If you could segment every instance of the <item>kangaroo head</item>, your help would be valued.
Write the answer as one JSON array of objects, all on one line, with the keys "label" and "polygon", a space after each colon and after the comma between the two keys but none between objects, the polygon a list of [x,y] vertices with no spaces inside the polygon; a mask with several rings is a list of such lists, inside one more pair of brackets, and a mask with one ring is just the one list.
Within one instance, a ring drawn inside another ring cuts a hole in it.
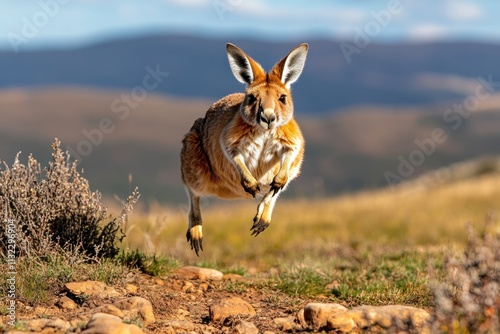
[{"label": "kangaroo head", "polygon": [[302,72],[307,54],[308,48],[308,44],[301,44],[294,49],[284,58],[279,62],[267,73],[263,70],[261,66],[238,47],[229,43],[226,46],[230,67],[237,80],[248,85],[245,92],[246,96],[240,110],[245,121],[251,125],[259,126],[267,130],[274,129],[287,123],[293,116],[293,103],[290,88],[291,84],[295,82]]}]

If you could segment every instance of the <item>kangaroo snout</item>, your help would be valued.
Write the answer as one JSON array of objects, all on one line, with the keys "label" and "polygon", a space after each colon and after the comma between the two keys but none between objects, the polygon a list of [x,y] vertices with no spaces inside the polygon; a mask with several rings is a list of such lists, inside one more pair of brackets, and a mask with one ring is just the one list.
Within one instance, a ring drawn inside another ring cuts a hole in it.
[{"label": "kangaroo snout", "polygon": [[266,109],[266,110],[262,110],[259,114],[259,121],[260,125],[264,127],[266,129],[272,129],[275,127],[276,115],[273,109]]}]

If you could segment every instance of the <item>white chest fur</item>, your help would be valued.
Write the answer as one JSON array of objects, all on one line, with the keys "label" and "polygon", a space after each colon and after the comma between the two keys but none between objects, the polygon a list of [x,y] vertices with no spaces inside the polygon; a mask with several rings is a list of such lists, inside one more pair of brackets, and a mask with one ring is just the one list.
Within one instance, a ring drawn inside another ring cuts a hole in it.
[{"label": "white chest fur", "polygon": [[269,168],[269,165],[272,165],[278,162],[283,152],[283,146],[273,135],[269,130],[255,135],[247,137],[242,140],[239,146],[240,151],[247,167],[251,172],[255,172],[255,171],[265,169]]}]

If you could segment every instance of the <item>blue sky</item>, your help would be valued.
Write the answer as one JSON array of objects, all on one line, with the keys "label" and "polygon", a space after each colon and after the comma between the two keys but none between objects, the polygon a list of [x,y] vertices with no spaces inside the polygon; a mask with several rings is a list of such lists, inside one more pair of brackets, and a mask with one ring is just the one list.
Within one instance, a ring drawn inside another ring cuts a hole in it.
[{"label": "blue sky", "polygon": [[[168,33],[179,32],[210,36],[231,37],[241,36],[261,39],[282,40],[301,40],[315,37],[353,40],[359,32],[369,33],[370,39],[382,42],[448,40],[486,41],[496,43],[500,42],[500,1],[484,0],[307,0],[142,0],[3,0],[0,9],[0,48],[5,49],[16,47],[20,50],[41,47],[55,47],[75,46],[101,40],[153,33]],[[377,12],[385,22],[377,19]]]}]

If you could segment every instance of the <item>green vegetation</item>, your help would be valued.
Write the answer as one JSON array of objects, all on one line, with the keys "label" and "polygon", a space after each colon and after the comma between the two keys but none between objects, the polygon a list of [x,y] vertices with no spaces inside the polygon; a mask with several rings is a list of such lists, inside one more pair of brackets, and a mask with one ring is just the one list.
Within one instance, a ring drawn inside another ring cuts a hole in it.
[{"label": "green vegetation", "polygon": [[138,250],[136,250],[131,252],[123,251],[118,255],[117,262],[129,268],[138,269],[142,272],[154,276],[165,276],[169,274],[176,269],[178,269],[181,265],[178,261],[173,258],[168,258],[160,256],[154,255],[147,255]]}]

